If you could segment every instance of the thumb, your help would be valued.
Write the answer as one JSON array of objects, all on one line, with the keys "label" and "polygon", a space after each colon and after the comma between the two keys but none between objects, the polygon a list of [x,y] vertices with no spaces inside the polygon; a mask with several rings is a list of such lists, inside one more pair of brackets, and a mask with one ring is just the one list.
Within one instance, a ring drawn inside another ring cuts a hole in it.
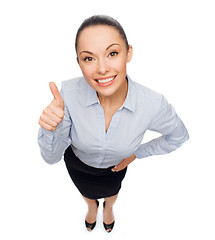
[{"label": "thumb", "polygon": [[49,85],[50,89],[52,93],[52,94],[56,100],[61,101],[62,99],[62,98],[58,89],[58,88],[54,82],[50,82]]},{"label": "thumb", "polygon": [[63,105],[64,107],[64,102],[62,97],[61,96],[59,91],[58,88],[54,82],[50,82],[49,85],[51,91],[53,96],[54,96],[54,98],[62,108],[64,108]]},{"label": "thumb", "polygon": [[52,93],[52,94],[56,100],[60,99],[61,97],[58,89],[55,83],[54,82],[50,82],[49,85],[50,89]]}]

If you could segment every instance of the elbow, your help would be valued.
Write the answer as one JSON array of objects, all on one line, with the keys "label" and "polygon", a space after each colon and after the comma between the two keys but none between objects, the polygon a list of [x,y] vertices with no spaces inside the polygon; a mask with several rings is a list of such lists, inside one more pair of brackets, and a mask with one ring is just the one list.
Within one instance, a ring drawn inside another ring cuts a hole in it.
[{"label": "elbow", "polygon": [[178,125],[177,126],[174,131],[169,134],[164,137],[166,137],[166,141],[167,141],[169,145],[176,149],[182,145],[184,143],[189,140],[189,134],[186,128],[181,120],[180,120]]},{"label": "elbow", "polygon": [[178,143],[180,146],[184,143],[189,140],[189,135],[187,131],[186,132],[179,140]]},{"label": "elbow", "polygon": [[45,154],[41,153],[41,155],[43,159],[47,164],[52,165],[53,165],[60,161],[61,157],[59,160],[59,158],[55,158],[57,157],[52,155],[52,156],[43,155]]},{"label": "elbow", "polygon": [[187,131],[183,134],[183,135],[175,137],[164,136],[166,137],[166,142],[168,143],[170,150],[170,152],[173,151],[182,146],[185,142],[189,140],[189,135]]},{"label": "elbow", "polygon": [[188,141],[190,137],[189,138],[189,134],[186,128],[185,127],[184,133],[180,139],[180,144],[181,142],[180,146],[181,145],[187,141]]}]

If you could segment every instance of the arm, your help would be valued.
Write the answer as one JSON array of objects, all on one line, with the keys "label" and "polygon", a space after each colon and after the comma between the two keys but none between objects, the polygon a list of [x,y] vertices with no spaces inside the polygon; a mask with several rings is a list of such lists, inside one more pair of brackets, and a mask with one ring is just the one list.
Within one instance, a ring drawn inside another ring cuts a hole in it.
[{"label": "arm", "polygon": [[149,130],[155,131],[160,133],[163,135],[159,137],[144,144],[141,144],[138,149],[134,153],[137,158],[143,158],[148,157],[154,155],[158,155],[170,153],[180,147],[183,143],[189,139],[189,135],[186,128],[181,120],[176,113],[172,105],[168,104],[167,100],[162,96],[161,103],[159,108],[149,128]]},{"label": "arm", "polygon": [[65,106],[65,113],[63,121],[57,126],[56,130],[52,131],[47,130],[41,127],[40,127],[38,135],[38,142],[43,159],[49,164],[54,164],[61,160],[62,157],[66,149],[71,143],[70,133],[70,129],[72,124],[72,122],[69,116],[68,110],[67,110]]},{"label": "arm", "polygon": [[[63,96],[63,87],[60,94],[56,86],[54,88],[50,87],[53,94],[54,98],[50,105],[45,109],[40,117],[39,123],[41,127],[40,127],[38,135],[38,142],[43,159],[48,163],[51,164],[57,163],[62,157],[66,148],[71,144],[70,131],[72,123],[67,107],[64,105]],[[55,89],[54,91],[53,93],[53,89]]]}]

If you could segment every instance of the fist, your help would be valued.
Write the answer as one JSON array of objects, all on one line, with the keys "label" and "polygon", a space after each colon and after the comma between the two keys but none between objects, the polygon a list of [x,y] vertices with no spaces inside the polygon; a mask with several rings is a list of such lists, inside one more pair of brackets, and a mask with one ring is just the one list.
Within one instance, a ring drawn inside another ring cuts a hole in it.
[{"label": "fist", "polygon": [[53,96],[54,97],[52,101],[43,111],[40,117],[39,121],[39,125],[47,130],[52,131],[54,131],[62,120],[63,120],[64,114],[64,101],[60,94],[60,93],[57,87],[54,82],[50,82],[49,85],[51,91]]}]

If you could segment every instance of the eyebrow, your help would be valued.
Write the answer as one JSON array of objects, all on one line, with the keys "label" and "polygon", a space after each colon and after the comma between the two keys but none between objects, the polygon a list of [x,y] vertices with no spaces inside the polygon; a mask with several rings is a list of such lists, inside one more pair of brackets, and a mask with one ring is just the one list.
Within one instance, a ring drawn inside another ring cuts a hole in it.
[{"label": "eyebrow", "polygon": [[114,45],[116,45],[120,46],[120,44],[116,43],[114,43],[112,44],[105,49],[107,50]]},{"label": "eyebrow", "polygon": [[[114,45],[116,45],[120,46],[120,44],[116,43],[114,43],[110,45],[106,48],[106,51],[111,47]],[[81,50],[80,54],[85,53],[87,53],[93,55],[93,53],[89,51],[84,51],[86,50],[82,51]]]}]

